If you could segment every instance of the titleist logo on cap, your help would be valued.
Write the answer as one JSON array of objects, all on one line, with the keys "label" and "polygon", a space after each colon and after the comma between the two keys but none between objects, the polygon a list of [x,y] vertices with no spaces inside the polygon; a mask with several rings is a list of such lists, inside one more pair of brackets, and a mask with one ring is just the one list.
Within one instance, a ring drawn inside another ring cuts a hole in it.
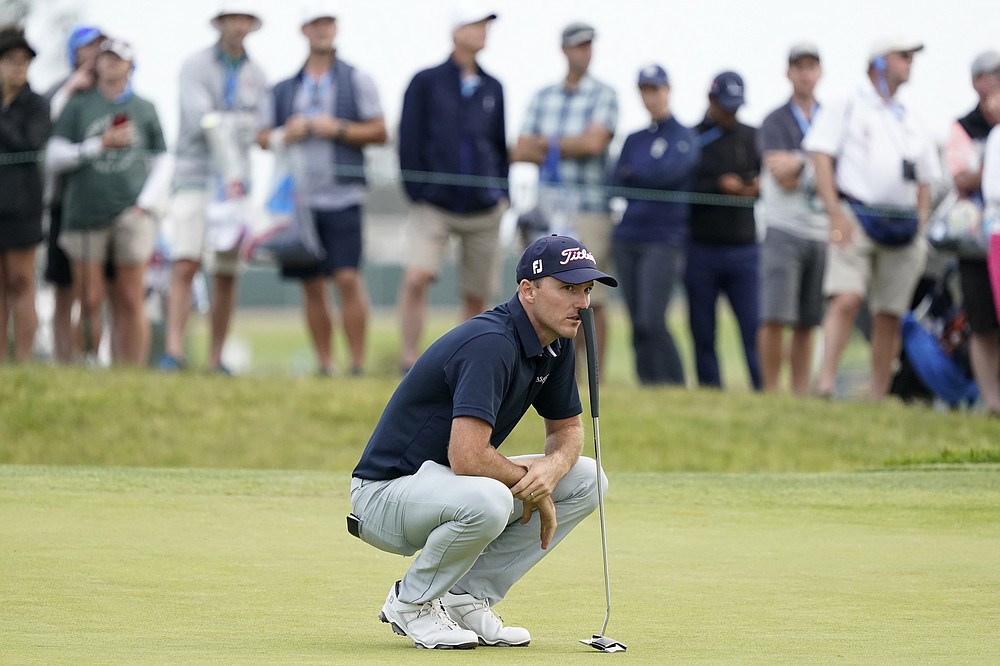
[{"label": "titleist logo on cap", "polygon": [[562,251],[560,255],[564,258],[560,261],[560,265],[566,265],[573,261],[588,261],[596,264],[594,257],[588,250],[577,247],[572,248],[567,248]]}]

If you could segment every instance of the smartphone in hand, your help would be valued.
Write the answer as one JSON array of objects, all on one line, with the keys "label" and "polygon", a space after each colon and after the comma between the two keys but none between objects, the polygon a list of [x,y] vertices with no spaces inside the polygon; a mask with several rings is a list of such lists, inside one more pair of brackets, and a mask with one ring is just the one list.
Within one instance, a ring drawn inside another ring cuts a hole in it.
[{"label": "smartphone in hand", "polygon": [[124,112],[119,112],[114,115],[111,125],[114,127],[118,127],[128,122],[128,115]]}]

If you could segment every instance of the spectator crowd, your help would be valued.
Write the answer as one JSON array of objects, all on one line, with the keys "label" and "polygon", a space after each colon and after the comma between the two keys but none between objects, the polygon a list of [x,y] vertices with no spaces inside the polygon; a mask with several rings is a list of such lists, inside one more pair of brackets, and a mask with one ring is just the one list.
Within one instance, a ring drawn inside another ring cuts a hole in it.
[{"label": "spectator crowd", "polygon": [[[351,376],[364,373],[369,306],[362,274],[366,147],[385,143],[396,120],[401,183],[409,205],[398,299],[401,373],[407,373],[421,352],[429,289],[440,274],[450,242],[457,239],[461,316],[468,319],[493,307],[501,281],[501,221],[511,205],[507,179],[512,162],[534,163],[539,173],[535,207],[517,211],[518,239],[524,246],[544,234],[577,236],[593,253],[599,269],[619,275],[637,376],[642,385],[723,387],[716,323],[722,295],[735,316],[750,384],[758,391],[790,390],[797,395],[836,396],[844,351],[858,327],[869,341],[871,401],[889,396],[906,342],[904,323],[929,288],[928,262],[954,262],[968,359],[947,350],[975,384],[983,410],[1000,416],[1000,328],[996,308],[1000,257],[988,249],[990,230],[1000,235],[1000,52],[985,49],[968,71],[979,103],[951,126],[942,159],[929,131],[899,99],[925,44],[897,37],[879,41],[857,57],[866,74],[857,89],[814,94],[823,73],[820,47],[807,41],[790,45],[787,55],[788,98],[755,128],[740,120],[747,84],[738,71],[718,71],[706,93],[703,121],[686,127],[671,112],[671,76],[663,62],[641,67],[633,80],[650,122],[639,128],[618,128],[619,92],[589,72],[601,44],[597,26],[573,21],[555,36],[565,57],[566,71],[531,97],[516,137],[508,137],[503,84],[478,63],[498,14],[464,2],[452,12],[450,53],[443,63],[415,73],[405,91],[400,118],[387,123],[374,79],[335,47],[340,24],[335,4],[317,0],[303,6],[299,26],[309,54],[299,70],[271,83],[243,42],[264,23],[251,7],[224,1],[210,18],[218,39],[186,57],[180,71],[180,117],[176,145],[168,150],[155,106],[131,85],[139,49],[94,25],[77,26],[65,41],[70,74],[43,95],[31,90],[27,70],[37,53],[17,25],[0,29],[0,325],[2,360],[30,361],[37,328],[36,265],[54,289],[53,355],[63,365],[91,356],[106,334],[114,363],[186,369],[184,341],[199,272],[212,276],[208,370],[231,375],[222,358],[249,236],[250,150],[268,149],[286,172],[299,219],[319,246],[318,259],[279,262],[283,277],[301,283],[305,323],[320,375],[335,375],[334,329],[343,329]],[[164,352],[150,360],[150,327],[144,306],[148,267],[159,237],[170,250]],[[696,378],[689,378],[667,314],[674,296],[684,292]],[[591,294],[603,362],[608,318],[607,291],[597,284]],[[928,242],[955,232],[960,211],[978,236],[970,249]],[[613,138],[630,129],[613,156]]]}]

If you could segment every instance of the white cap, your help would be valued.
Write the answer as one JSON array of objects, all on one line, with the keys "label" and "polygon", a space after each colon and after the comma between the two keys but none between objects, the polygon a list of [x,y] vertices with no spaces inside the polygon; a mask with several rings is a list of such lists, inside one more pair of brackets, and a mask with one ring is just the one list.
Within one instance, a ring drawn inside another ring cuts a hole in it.
[{"label": "white cap", "polygon": [[310,0],[303,5],[300,16],[300,25],[305,26],[314,21],[325,18],[336,19],[338,15],[338,8],[337,3],[332,0]]},{"label": "white cap", "polygon": [[989,50],[978,55],[972,63],[971,70],[973,78],[977,77],[984,74],[995,73],[1000,71],[1000,53],[993,50]]},{"label": "white cap", "polygon": [[128,42],[122,39],[116,38],[110,38],[101,43],[100,49],[100,53],[111,53],[126,61],[135,62],[135,54],[134,47]]},{"label": "white cap", "polygon": [[455,5],[451,14],[451,28],[452,32],[462,27],[485,20],[493,20],[499,17],[495,12],[483,8],[479,3],[466,1]]},{"label": "white cap", "polygon": [[234,2],[224,0],[218,4],[218,10],[215,15],[210,21],[211,25],[219,31],[221,27],[220,19],[225,16],[232,15],[244,15],[252,17],[254,21],[251,31],[259,30],[262,26],[262,22],[256,10],[248,2]]},{"label": "white cap", "polygon": [[878,58],[886,55],[890,53],[910,53],[920,51],[924,49],[924,44],[918,41],[899,38],[890,38],[877,41],[872,46],[869,53],[868,62],[872,63]]}]

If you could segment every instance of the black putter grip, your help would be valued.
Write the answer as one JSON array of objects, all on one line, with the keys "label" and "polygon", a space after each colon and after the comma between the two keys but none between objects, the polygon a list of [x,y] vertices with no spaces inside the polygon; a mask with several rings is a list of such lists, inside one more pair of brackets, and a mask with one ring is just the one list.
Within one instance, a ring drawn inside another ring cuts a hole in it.
[{"label": "black putter grip", "polygon": [[591,412],[592,417],[599,417],[599,396],[598,381],[599,373],[596,349],[597,345],[594,315],[592,308],[578,310],[581,319],[584,331],[586,347],[589,388]]}]

